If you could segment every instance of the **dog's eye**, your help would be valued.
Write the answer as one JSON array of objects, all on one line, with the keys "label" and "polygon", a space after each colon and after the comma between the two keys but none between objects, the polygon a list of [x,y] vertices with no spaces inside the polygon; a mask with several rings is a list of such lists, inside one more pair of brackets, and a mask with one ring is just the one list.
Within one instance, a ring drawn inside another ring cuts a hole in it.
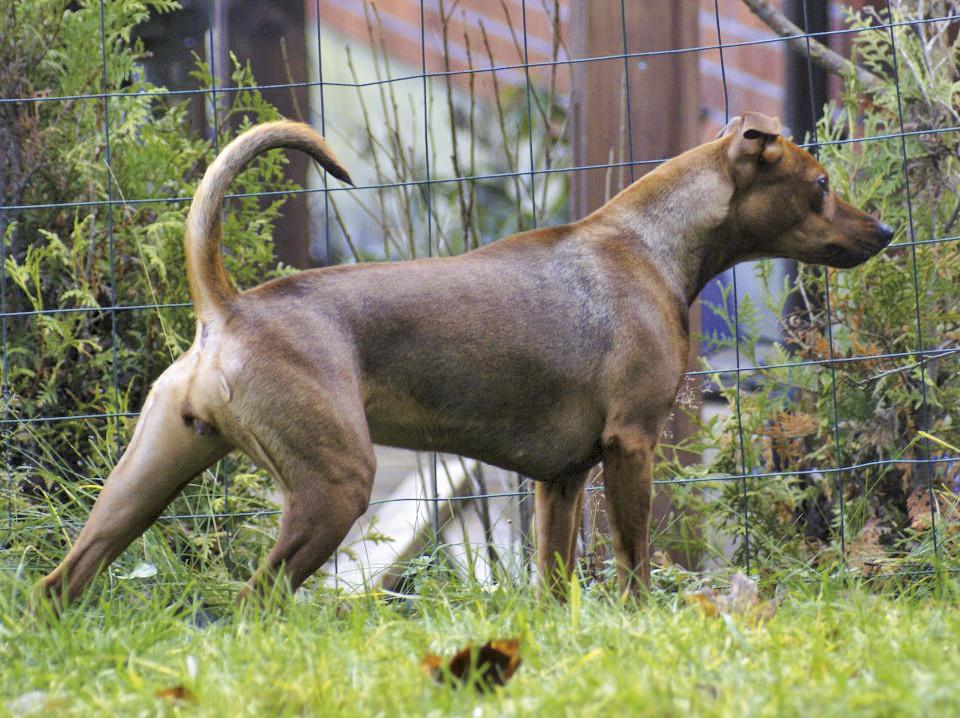
[{"label": "dog's eye", "polygon": [[829,182],[827,176],[822,176],[818,178],[817,183],[820,192],[822,196],[826,196],[829,192]]}]

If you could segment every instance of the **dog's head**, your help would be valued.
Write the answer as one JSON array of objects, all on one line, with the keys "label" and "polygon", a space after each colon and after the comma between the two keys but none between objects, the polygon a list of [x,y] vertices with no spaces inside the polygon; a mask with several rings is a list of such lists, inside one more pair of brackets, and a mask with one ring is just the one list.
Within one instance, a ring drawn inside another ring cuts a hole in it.
[{"label": "dog's head", "polygon": [[757,113],[746,113],[729,122],[720,135],[735,188],[730,215],[731,229],[743,244],[744,253],[751,257],[783,257],[811,263],[843,268],[856,266],[876,254],[889,244],[895,234],[890,227],[839,198],[832,190],[827,172],[813,156],[780,134],[780,120]]}]

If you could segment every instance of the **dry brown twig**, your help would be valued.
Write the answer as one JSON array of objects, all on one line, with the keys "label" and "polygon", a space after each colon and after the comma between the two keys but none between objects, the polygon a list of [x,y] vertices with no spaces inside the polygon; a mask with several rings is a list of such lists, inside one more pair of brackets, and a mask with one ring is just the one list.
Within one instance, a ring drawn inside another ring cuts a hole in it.
[{"label": "dry brown twig", "polygon": [[[519,178],[517,174],[518,160],[518,150],[512,151],[510,135],[505,125],[505,113],[501,97],[501,91],[496,71],[490,72],[493,89],[493,94],[496,106],[496,115],[503,145],[503,152],[514,187],[514,193],[516,204],[516,213],[518,218],[522,216],[521,207],[521,194]],[[480,19],[479,26],[490,67],[495,68],[496,64],[484,23]]]},{"label": "dry brown twig", "polygon": [[813,37],[807,37],[805,32],[790,20],[768,0],[743,0],[744,4],[771,29],[781,37],[787,38],[793,49],[801,53],[829,71],[841,77],[855,75],[858,81],[865,89],[874,90],[884,86],[882,80],[872,73],[838,54]]},{"label": "dry brown twig", "polygon": [[[451,144],[451,160],[455,177],[463,177],[457,132],[456,111],[455,111],[451,76],[452,68],[450,60],[449,43],[449,35],[450,19],[459,1],[457,0],[451,5],[449,12],[445,10],[444,0],[439,0],[438,8],[440,16],[444,68],[445,74],[444,78]],[[468,206],[467,196],[462,182],[457,182],[457,194],[464,244],[465,248],[469,248],[472,227]]]}]

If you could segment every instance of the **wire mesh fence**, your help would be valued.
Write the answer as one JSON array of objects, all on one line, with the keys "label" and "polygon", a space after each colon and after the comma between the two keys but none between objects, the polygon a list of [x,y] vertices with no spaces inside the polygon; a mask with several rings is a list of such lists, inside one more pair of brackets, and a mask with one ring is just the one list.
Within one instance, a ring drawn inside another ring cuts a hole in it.
[{"label": "wire mesh fence", "polygon": [[[129,2],[102,0],[82,6],[98,42],[89,42],[85,81],[26,94],[5,83],[1,120],[48,112],[60,120],[93,106],[86,160],[98,177],[72,194],[30,194],[31,173],[7,162],[0,207],[4,263],[0,269],[5,521],[0,540],[8,569],[33,561],[48,566],[79,526],[100,477],[122,450],[146,386],[189,338],[190,307],[184,287],[166,276],[180,271],[175,256],[150,249],[159,232],[178,232],[195,175],[130,191],[131,153],[143,146],[142,124],[157,120],[156,103],[197,102],[213,154],[247,117],[269,118],[262,93],[304,90],[311,94],[307,119],[363,166],[356,187],[339,186],[318,175],[296,188],[278,179],[279,161],[228,197],[253,237],[264,215],[269,229],[284,200],[311,202],[313,250],[320,263],[427,257],[463,252],[512,233],[567,220],[571,177],[609,186],[630,183],[668,157],[644,157],[635,145],[638,99],[630,90],[648,62],[716,55],[721,99],[710,108],[719,125],[751,108],[733,96],[729,53],[797,45],[806,71],[794,81],[808,99],[807,137],[794,137],[831,168],[834,184],[873,210],[903,219],[878,271],[848,275],[802,270],[781,287],[770,287],[770,270],[732,269],[719,283],[720,303],[701,310],[719,318],[719,332],[702,340],[702,362],[686,374],[698,395],[677,410],[697,415],[685,435],[668,437],[655,484],[671,498],[655,542],[670,550],[691,542],[692,569],[723,559],[753,570],[785,559],[849,565],[867,574],[901,558],[926,568],[952,546],[958,453],[950,406],[960,331],[956,285],[958,109],[949,84],[957,80],[955,3],[870,3],[833,28],[810,28],[807,0],[794,4],[799,32],[784,28],[730,40],[741,2],[701,3],[698,44],[631,51],[630,2],[610,3],[619,19],[620,52],[577,56],[568,48],[574,2],[500,3],[502,37],[492,37],[478,10],[436,0],[408,3],[416,16],[407,67],[394,58],[388,17],[366,0],[346,4],[368,33],[367,54],[331,39],[333,18],[325,2],[315,0],[309,27],[312,76],[260,84],[231,59],[210,29],[194,86],[167,89],[142,81],[118,49]],[[329,566],[331,580],[363,585],[437,553],[487,577],[497,564],[516,574],[528,570],[530,543],[530,481],[465,459],[420,455],[386,493],[375,496],[363,524]],[[242,458],[230,458],[190,488],[160,520],[171,528],[160,542],[190,566],[216,561],[238,578],[250,570],[279,512],[264,476]],[[620,131],[607,162],[574,163],[567,125],[577,66],[618,63]],[[814,102],[820,43],[845,44],[863,73],[837,82],[827,111]],[[604,526],[600,504],[588,501],[580,549],[606,559],[592,535]],[[59,262],[65,255],[85,276],[82,290],[55,292],[44,273],[74,271]],[[233,257],[265,273],[272,244]],[[334,116],[351,96],[358,127],[347,132]],[[764,301],[777,326],[772,341],[760,336]],[[141,238],[132,225],[165,217],[168,224]],[[451,46],[453,20],[474,28]],[[715,418],[705,422],[702,394],[714,397]],[[217,4],[205,4],[207,28],[217,28]],[[72,371],[81,378],[60,392],[57,378]],[[371,559],[374,547],[386,545],[386,558]],[[876,320],[894,306],[896,320]],[[602,493],[602,476],[587,491]],[[84,381],[85,402],[73,401]]]}]

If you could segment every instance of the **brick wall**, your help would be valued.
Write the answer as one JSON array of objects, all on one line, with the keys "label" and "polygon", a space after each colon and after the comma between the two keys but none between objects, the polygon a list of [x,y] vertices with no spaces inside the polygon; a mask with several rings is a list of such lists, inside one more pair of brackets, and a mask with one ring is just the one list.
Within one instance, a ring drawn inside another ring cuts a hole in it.
[{"label": "brick wall", "polygon": [[[421,0],[393,0],[376,2],[376,13],[372,3],[362,0],[319,0],[321,27],[335,31],[359,44],[369,43],[372,26],[374,36],[380,38],[395,60],[418,72],[424,62],[429,73],[469,69],[471,56],[475,67],[489,67],[491,59],[496,66],[518,65],[524,62],[524,3],[520,0],[460,0],[451,13],[452,0],[423,0],[424,51],[421,57]],[[554,1],[528,0],[526,4],[526,52],[531,63],[549,61],[556,56],[566,58],[566,50],[562,47],[554,48],[554,26],[566,29],[569,18],[569,0]],[[525,82],[525,73],[520,67],[498,71],[498,82],[521,85]],[[562,91],[569,89],[569,72],[558,73]],[[533,69],[530,75],[535,82],[546,77],[545,69]],[[316,0],[306,0],[311,19],[316,17]],[[444,52],[444,25],[441,8],[446,18],[446,39],[448,51]],[[455,81],[463,87],[467,82],[466,76],[458,76]],[[478,80],[488,80],[484,75],[477,75]],[[485,30],[489,53],[483,35]]]},{"label": "brick wall", "polygon": [[[725,72],[730,114],[735,115],[747,110],[757,111],[773,115],[781,115],[783,110],[785,57],[781,42],[723,49],[723,68]],[[721,54],[719,50],[703,50],[700,55],[700,92],[702,112],[701,139],[712,139],[724,124],[725,108],[721,66]],[[720,0],[720,38],[723,43],[749,42],[771,38],[775,35],[740,1]],[[718,45],[717,27],[713,0],[700,0],[699,25],[701,46]]]},{"label": "brick wall", "polygon": [[[785,85],[785,42],[771,42],[762,44],[724,48],[723,57],[726,74],[730,114],[735,115],[747,110],[752,110],[780,116],[784,115]],[[702,113],[702,140],[712,139],[722,126],[724,119],[724,100],[719,50],[702,51],[700,62],[700,78]],[[742,43],[768,39],[776,37],[740,0],[720,0],[720,34],[723,43]],[[718,44],[714,1],[700,0],[699,26],[701,46]],[[842,29],[845,8],[857,9],[868,3],[861,0],[850,2],[830,2],[830,30]],[[849,36],[841,35],[824,38],[825,42],[838,52],[845,53],[849,47]],[[830,77],[829,84],[831,95],[839,90],[839,78]],[[782,6],[782,1],[774,4]]]},{"label": "brick wall", "polygon": [[[452,0],[443,0],[442,8],[447,17],[446,54],[440,0],[423,0],[425,47],[421,58],[421,0],[381,0],[374,5],[366,0],[319,0],[321,28],[335,32],[362,46],[369,43],[370,33],[368,22],[398,65],[397,75],[419,71],[423,59],[429,72],[468,69],[471,56],[475,67],[489,66],[491,60],[498,66],[523,63],[523,11],[526,7],[527,52],[532,63],[568,58],[572,0],[460,0],[451,13]],[[731,115],[750,110],[783,116],[785,59],[783,42],[724,48],[723,57]],[[719,50],[703,50],[699,53],[702,140],[711,139],[723,124],[725,107]],[[774,37],[773,33],[739,0],[719,0],[720,32],[723,43],[750,42]],[[714,0],[699,0],[699,46],[717,45]],[[520,67],[498,71],[497,78],[501,84],[523,85],[526,75]],[[862,0],[831,3],[831,27],[841,28],[843,8],[863,6]],[[565,67],[557,73],[558,89],[568,91],[571,74]],[[547,68],[533,68],[530,78],[535,82],[547,82]],[[488,75],[476,75],[481,94],[492,91]],[[832,46],[841,51],[849,44],[844,36],[829,39]],[[306,0],[308,14],[315,23],[317,0]],[[456,76],[454,82],[465,87],[467,76]],[[554,49],[555,28],[559,28],[561,41]],[[486,32],[489,50],[485,47],[481,26]],[[619,0],[589,0],[618,4]],[[837,80],[831,80],[831,90],[836,90]]]}]

